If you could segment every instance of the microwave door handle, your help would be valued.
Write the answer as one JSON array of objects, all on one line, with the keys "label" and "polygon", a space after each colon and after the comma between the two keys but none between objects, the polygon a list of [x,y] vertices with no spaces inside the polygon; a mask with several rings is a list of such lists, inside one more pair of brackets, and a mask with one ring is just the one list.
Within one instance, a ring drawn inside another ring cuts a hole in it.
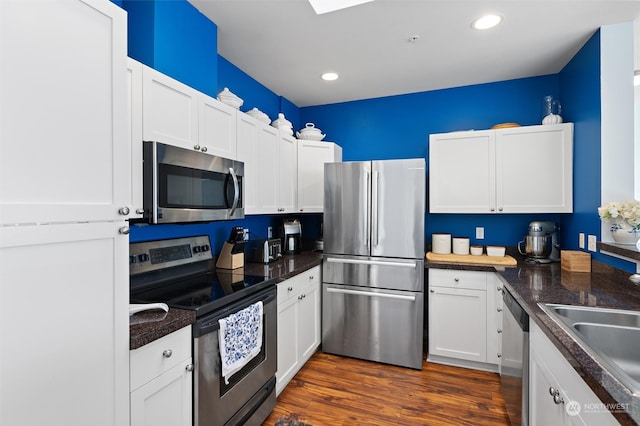
[{"label": "microwave door handle", "polygon": [[229,172],[233,180],[234,186],[234,197],[232,205],[229,214],[231,216],[233,215],[237,207],[239,199],[239,185],[237,176],[233,168],[229,167]]}]

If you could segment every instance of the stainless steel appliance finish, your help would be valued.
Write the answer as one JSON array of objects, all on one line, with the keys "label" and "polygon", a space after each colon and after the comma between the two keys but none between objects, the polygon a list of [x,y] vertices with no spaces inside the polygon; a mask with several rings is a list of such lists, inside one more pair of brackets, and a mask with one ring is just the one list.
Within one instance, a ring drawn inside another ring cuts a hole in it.
[{"label": "stainless steel appliance finish", "polygon": [[[275,377],[277,366],[277,293],[274,280],[261,276],[251,276],[237,270],[215,270],[208,236],[201,236],[130,244],[130,271],[131,291],[130,300],[135,303],[164,302],[171,308],[195,310],[196,322],[192,328],[193,338],[194,377],[193,384],[194,412],[194,426],[227,425],[260,425],[270,414],[276,404]],[[263,302],[263,342],[260,353],[239,371],[230,377],[228,386],[222,377],[218,335],[220,319],[237,312],[258,301]]]},{"label": "stainless steel appliance finish", "polygon": [[299,253],[301,249],[302,239],[302,227],[300,221],[297,219],[286,219],[283,224],[284,238],[284,254],[295,254]]},{"label": "stainless steel appliance finish", "polygon": [[528,315],[508,291],[503,288],[503,294],[504,310],[502,330],[502,352],[500,376],[500,384],[508,415],[511,425],[529,425],[528,417],[529,357],[529,319]]},{"label": "stainless steel appliance finish", "polygon": [[269,263],[278,260],[282,258],[282,247],[281,240],[277,238],[271,239],[255,239],[247,241],[245,247],[245,257],[248,262]]},{"label": "stainless steel appliance finish", "polygon": [[425,159],[397,160],[325,164],[324,247],[323,275],[322,338],[322,351],[419,369],[422,369],[422,342],[424,307],[424,261]]},{"label": "stainless steel appliance finish", "polygon": [[[558,237],[558,228],[554,222],[548,221],[534,221],[529,224],[528,233],[523,240],[518,243],[518,249],[521,254],[526,255],[529,260],[539,263],[547,263],[560,261],[560,255]],[[522,249],[522,244],[525,244],[525,250]]]},{"label": "stainless steel appliance finish", "polygon": [[244,164],[241,162],[160,143],[144,141],[143,146],[143,192],[144,218],[151,223],[175,223],[238,219],[244,218],[243,187]]}]

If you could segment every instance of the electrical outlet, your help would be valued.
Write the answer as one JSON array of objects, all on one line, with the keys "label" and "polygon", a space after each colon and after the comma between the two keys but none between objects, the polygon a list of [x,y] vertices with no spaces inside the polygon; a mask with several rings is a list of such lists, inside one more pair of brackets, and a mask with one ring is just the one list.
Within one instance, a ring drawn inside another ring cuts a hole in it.
[{"label": "electrical outlet", "polygon": [[248,228],[244,228],[243,231],[243,239],[244,241],[248,241],[249,239],[249,230]]},{"label": "electrical outlet", "polygon": [[273,228],[274,227],[270,226],[267,228],[267,232],[268,238],[273,238]]},{"label": "electrical outlet", "polygon": [[596,252],[597,251],[596,246],[596,236],[594,235],[589,235],[588,238],[588,250],[594,252]]},{"label": "electrical outlet", "polygon": [[476,239],[480,239],[478,240],[484,239],[484,227],[476,227]]},{"label": "electrical outlet", "polygon": [[585,247],[585,234],[583,233],[579,233],[579,248],[584,249]]}]

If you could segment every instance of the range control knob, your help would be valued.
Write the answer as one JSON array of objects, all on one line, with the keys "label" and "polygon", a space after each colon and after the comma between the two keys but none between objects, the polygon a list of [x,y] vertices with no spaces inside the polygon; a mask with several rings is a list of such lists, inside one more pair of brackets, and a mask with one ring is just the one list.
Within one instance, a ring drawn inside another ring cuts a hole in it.
[{"label": "range control knob", "polygon": [[138,255],[138,258],[140,262],[144,262],[149,261],[150,257],[149,258],[149,254],[145,253]]},{"label": "range control knob", "polygon": [[209,251],[210,250],[210,246],[206,244],[205,244],[200,247],[202,247],[202,251],[205,252]]},{"label": "range control knob", "polygon": [[137,263],[138,259],[139,258],[135,255],[131,255],[130,258],[130,263],[133,264]]},{"label": "range control knob", "polygon": [[196,253],[196,254],[201,252],[201,246],[194,246],[193,248],[193,252]]}]

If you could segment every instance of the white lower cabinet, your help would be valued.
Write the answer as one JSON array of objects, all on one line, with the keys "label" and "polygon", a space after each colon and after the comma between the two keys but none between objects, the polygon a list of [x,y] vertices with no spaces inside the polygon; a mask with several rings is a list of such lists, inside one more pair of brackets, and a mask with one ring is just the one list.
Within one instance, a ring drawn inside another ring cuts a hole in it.
[{"label": "white lower cabinet", "polygon": [[580,377],[565,358],[534,322],[530,320],[530,352],[529,393],[529,425],[615,425],[619,424],[598,398]]},{"label": "white lower cabinet", "polygon": [[499,363],[501,341],[500,336],[500,326],[502,317],[500,291],[501,286],[495,274],[489,272],[433,269],[429,269],[428,280],[428,341],[428,361],[456,364],[497,371]]},{"label": "white lower cabinet", "polygon": [[278,395],[313,354],[320,345],[320,277],[320,265],[304,272],[278,284],[277,294],[278,302],[278,361],[276,391]]},{"label": "white lower cabinet", "polygon": [[193,369],[191,349],[191,327],[188,326],[130,352],[131,426],[192,426],[192,397]]}]

